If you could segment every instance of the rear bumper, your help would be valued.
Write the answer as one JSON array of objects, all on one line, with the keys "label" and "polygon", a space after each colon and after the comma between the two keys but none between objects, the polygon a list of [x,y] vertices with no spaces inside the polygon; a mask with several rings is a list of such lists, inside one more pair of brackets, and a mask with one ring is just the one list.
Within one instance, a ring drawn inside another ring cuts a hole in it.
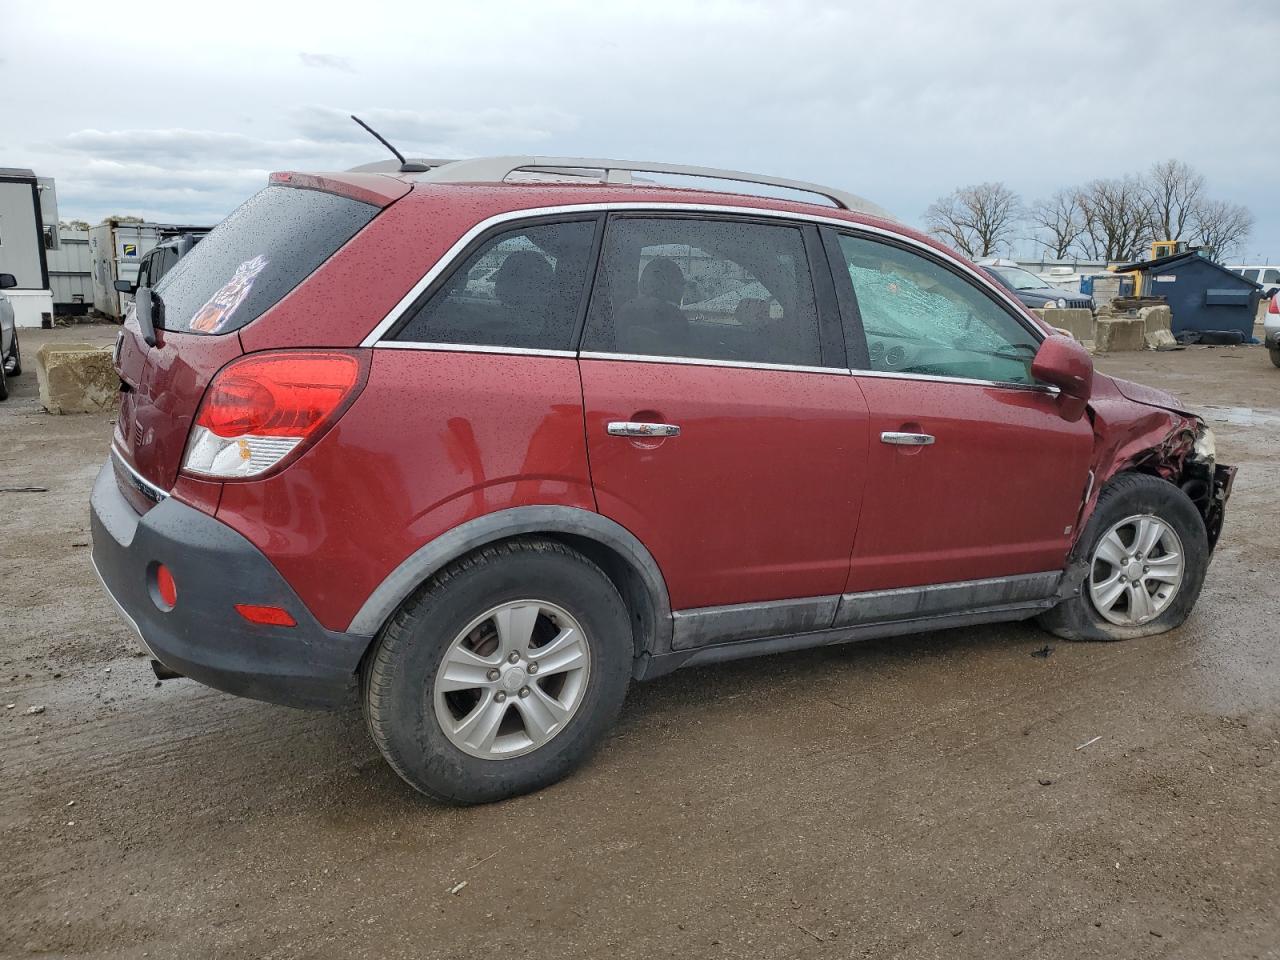
[{"label": "rear bumper", "polygon": [[[255,546],[223,523],[169,497],[140,516],[122,494],[109,462],[99,473],[91,496],[92,562],[105,588],[155,658],[167,667],[207,685],[234,694],[297,707],[337,707],[352,701],[357,667],[372,638],[324,630],[270,562]],[[297,622],[295,627],[273,627],[248,623],[233,609],[235,603],[272,605],[287,609]],[[151,571],[157,562],[168,566],[177,584],[177,602],[172,610],[163,611],[152,598]]]}]

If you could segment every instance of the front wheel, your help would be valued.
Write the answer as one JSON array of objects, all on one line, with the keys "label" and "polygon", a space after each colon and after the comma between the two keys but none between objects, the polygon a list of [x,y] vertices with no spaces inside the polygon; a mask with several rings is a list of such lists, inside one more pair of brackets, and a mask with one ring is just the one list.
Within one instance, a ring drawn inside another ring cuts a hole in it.
[{"label": "front wheel", "polygon": [[630,675],[633,645],[628,613],[614,585],[593,561],[558,542],[518,539],[481,550],[439,572],[397,612],[384,631],[363,672],[365,711],[372,737],[388,762],[411,786],[436,799],[456,803],[488,802],[536,790],[564,777],[588,756],[612,723],[622,705]]},{"label": "front wheel", "polygon": [[15,327],[11,347],[10,366],[9,375],[15,377],[21,375],[22,370],[20,349],[18,335]]},{"label": "front wheel", "polygon": [[1169,482],[1148,475],[1121,474],[1104,489],[1079,544],[1077,556],[1087,561],[1088,570],[1078,593],[1038,618],[1041,625],[1064,639],[1112,641],[1163,633],[1180,625],[1188,616],[1201,591],[1210,556],[1204,520],[1184,492]]}]

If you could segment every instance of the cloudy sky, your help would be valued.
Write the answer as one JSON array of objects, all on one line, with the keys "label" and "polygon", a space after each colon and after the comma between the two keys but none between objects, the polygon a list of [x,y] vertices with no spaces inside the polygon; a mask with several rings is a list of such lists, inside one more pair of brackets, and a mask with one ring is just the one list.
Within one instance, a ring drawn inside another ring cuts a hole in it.
[{"label": "cloudy sky", "polygon": [[1142,171],[1156,160],[1179,157],[1205,174],[1211,195],[1250,206],[1258,220],[1245,257],[1280,263],[1280,6],[1275,0],[1010,2],[895,0],[708,2],[649,0],[642,3],[473,0],[469,3],[221,3],[126,7],[104,2],[0,0],[0,166],[28,166],[57,179],[61,215],[94,221],[113,212],[184,222],[217,221],[277,169],[334,169],[382,158],[381,148],[345,118],[357,112],[410,154],[429,156],[532,153],[655,159],[739,168],[829,183],[863,194],[917,225],[930,201],[962,184],[1001,179],[1028,200],[1088,179]]}]

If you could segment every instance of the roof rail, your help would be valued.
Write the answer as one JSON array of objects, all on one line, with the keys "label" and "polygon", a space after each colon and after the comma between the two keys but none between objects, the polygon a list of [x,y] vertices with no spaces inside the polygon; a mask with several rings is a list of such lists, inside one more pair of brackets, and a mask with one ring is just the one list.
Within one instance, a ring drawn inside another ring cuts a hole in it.
[{"label": "roof rail", "polygon": [[632,172],[663,174],[730,181],[781,188],[818,195],[832,202],[836,207],[891,220],[895,218],[879,205],[851,193],[816,184],[731,170],[677,164],[568,157],[503,156],[460,160],[433,166],[429,171],[416,175],[416,179],[432,182],[453,183],[502,182],[517,171],[540,172],[564,176],[594,175],[608,184],[632,184]]}]

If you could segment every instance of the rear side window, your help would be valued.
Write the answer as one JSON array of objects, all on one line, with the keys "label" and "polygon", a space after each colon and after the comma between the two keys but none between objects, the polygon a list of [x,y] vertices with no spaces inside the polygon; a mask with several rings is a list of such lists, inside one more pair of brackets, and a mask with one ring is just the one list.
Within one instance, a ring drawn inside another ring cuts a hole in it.
[{"label": "rear side window", "polygon": [[164,305],[164,326],[166,330],[206,334],[223,334],[243,327],[278,302],[376,216],[380,208],[354,199],[319,191],[271,185],[245,202],[175,265],[156,288]]},{"label": "rear side window", "polygon": [[393,338],[401,341],[570,351],[586,285],[596,222],[589,220],[526,225],[495,234],[470,255],[410,318]]},{"label": "rear side window", "polygon": [[583,349],[589,351],[737,362],[820,366],[821,362],[818,318],[802,233],[794,227],[727,220],[625,217],[609,222]]}]

